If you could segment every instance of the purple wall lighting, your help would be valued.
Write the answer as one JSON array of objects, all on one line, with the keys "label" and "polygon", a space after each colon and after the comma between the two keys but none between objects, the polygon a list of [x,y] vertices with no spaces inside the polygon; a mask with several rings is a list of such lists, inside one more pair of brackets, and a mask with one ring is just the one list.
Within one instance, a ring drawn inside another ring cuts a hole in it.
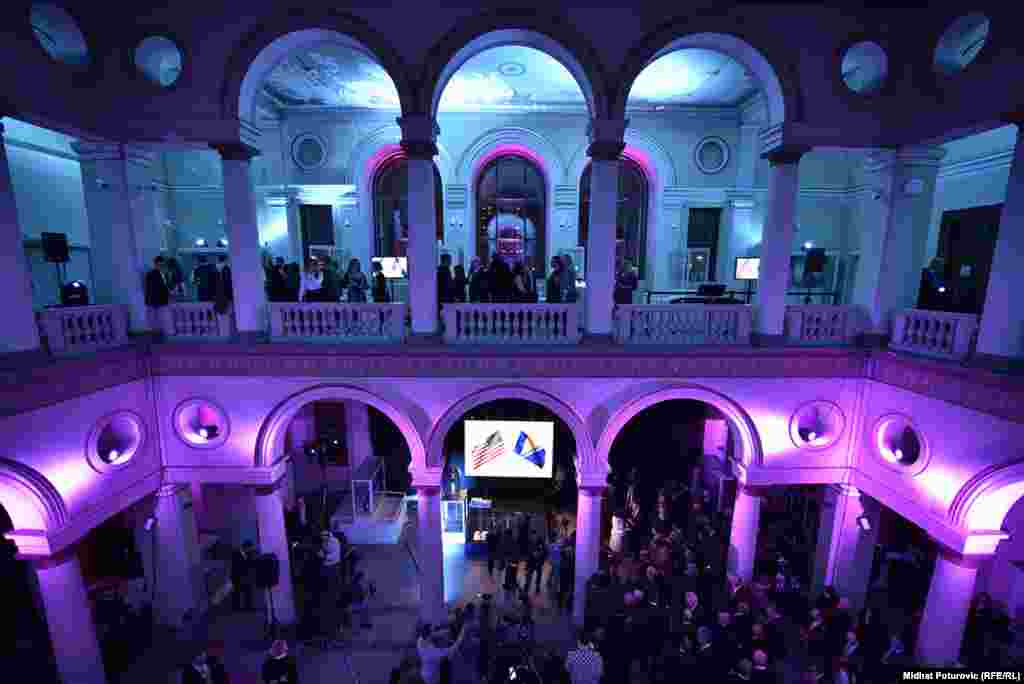
[{"label": "purple wall lighting", "polygon": [[180,403],[174,412],[173,423],[176,434],[188,445],[195,448],[207,449],[222,446],[230,434],[230,423],[227,412],[215,403],[204,399],[192,398]]},{"label": "purple wall lighting", "polygon": [[841,410],[836,404],[826,401],[814,401],[802,405],[793,415],[790,421],[790,436],[796,446],[802,449],[824,449],[834,444],[841,436],[845,427],[845,416]]},{"label": "purple wall lighting", "polygon": [[119,411],[103,418],[94,427],[87,440],[86,453],[88,461],[97,472],[104,473],[128,465],[144,443],[146,434],[143,420],[134,413],[127,411]]}]

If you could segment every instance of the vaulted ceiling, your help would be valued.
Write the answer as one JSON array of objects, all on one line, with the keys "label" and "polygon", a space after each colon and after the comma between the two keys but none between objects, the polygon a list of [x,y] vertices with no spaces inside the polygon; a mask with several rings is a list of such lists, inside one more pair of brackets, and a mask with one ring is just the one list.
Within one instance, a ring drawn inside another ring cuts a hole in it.
[{"label": "vaulted ceiling", "polygon": [[[566,67],[542,51],[522,46],[505,46],[487,50],[470,58],[454,75],[444,88],[440,111],[537,110],[585,107],[584,93]],[[286,108],[325,107],[385,109],[398,109],[398,93],[390,77],[370,55],[333,43],[325,43],[292,54],[277,65],[264,82],[264,91],[277,104]],[[642,109],[672,106],[732,106],[740,103],[757,91],[756,83],[740,64],[724,54],[704,49],[684,49],[667,54],[650,64],[637,79],[630,94],[629,107]]]}]

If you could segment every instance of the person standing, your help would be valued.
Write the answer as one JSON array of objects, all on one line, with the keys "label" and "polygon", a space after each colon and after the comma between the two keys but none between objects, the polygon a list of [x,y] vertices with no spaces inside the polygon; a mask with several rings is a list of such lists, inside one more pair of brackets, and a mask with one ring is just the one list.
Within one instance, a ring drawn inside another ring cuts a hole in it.
[{"label": "person standing", "polygon": [[233,300],[233,293],[232,272],[226,256],[222,254],[218,258],[216,283],[215,306],[215,310],[221,315],[225,315],[229,312],[231,303]]},{"label": "person standing", "polygon": [[215,292],[215,282],[216,270],[214,266],[208,263],[207,256],[202,253],[196,256],[197,262],[197,266],[193,271],[191,280],[196,294],[196,300],[200,302],[208,302],[213,301]]},{"label": "person standing", "polygon": [[562,255],[563,271],[560,281],[562,296],[562,302],[567,303],[573,303],[577,302],[578,296],[576,281],[578,277],[576,271],[572,258],[569,254]]},{"label": "person standing", "polygon": [[365,274],[361,270],[361,265],[359,259],[355,258],[350,260],[345,276],[342,281],[343,286],[347,292],[347,301],[350,303],[364,303],[367,301],[366,292],[369,288],[368,280]]},{"label": "person standing", "polygon": [[495,252],[491,260],[489,271],[488,290],[490,294],[491,301],[495,303],[508,303],[512,300],[513,280],[511,271],[501,255]]},{"label": "person standing", "polygon": [[614,303],[617,305],[627,305],[633,303],[633,293],[637,288],[639,283],[637,274],[631,263],[628,259],[619,259],[617,266],[614,294]]},{"label": "person standing", "polygon": [[266,271],[267,293],[268,301],[273,302],[281,302],[288,301],[287,294],[286,276],[283,258],[279,257],[274,259],[272,264],[268,264]]},{"label": "person standing", "polygon": [[453,270],[454,275],[452,282],[452,301],[456,303],[466,303],[468,279],[463,265],[458,263]]},{"label": "person standing", "polygon": [[236,611],[253,610],[254,605],[253,594],[253,587],[250,579],[250,575],[255,557],[255,547],[252,541],[245,541],[242,546],[233,552],[231,563],[231,580],[234,588],[233,597],[233,606]]},{"label": "person standing", "polygon": [[575,564],[574,551],[570,545],[563,546],[562,556],[560,567],[558,603],[561,610],[566,613],[571,612],[572,608],[575,577]]},{"label": "person standing", "polygon": [[223,663],[217,658],[208,654],[205,648],[194,657],[190,665],[185,668],[182,675],[182,684],[228,684],[228,677]]},{"label": "person standing", "polygon": [[546,586],[556,591],[558,586],[562,557],[562,543],[557,532],[552,532],[551,536],[551,540],[548,547],[548,559],[551,565],[551,569]]},{"label": "person standing", "polygon": [[374,261],[372,267],[373,272],[372,279],[372,295],[375,303],[386,303],[391,301],[386,279],[383,272],[383,265],[378,261]]},{"label": "person standing", "polygon": [[437,269],[437,294],[440,305],[454,302],[453,289],[453,281],[451,267],[451,255],[446,253],[441,255],[440,259],[440,263]]},{"label": "person standing", "polygon": [[153,261],[153,268],[146,274],[144,286],[145,303],[152,311],[157,323],[162,316],[164,308],[168,306],[170,299],[170,292],[167,282],[167,278],[164,272],[166,262],[162,256],[156,256]]},{"label": "person standing", "polygon": [[262,680],[264,684],[298,684],[298,673],[297,664],[294,657],[289,654],[287,642],[283,640],[276,640],[272,645],[261,669]]},{"label": "person standing", "polygon": [[469,275],[469,301],[472,303],[485,303],[490,301],[489,288],[489,283],[490,277],[485,263],[479,258],[474,258],[471,263],[471,267]]},{"label": "person standing", "polygon": [[322,265],[319,261],[311,257],[306,260],[306,270],[302,273],[299,290],[299,302],[321,302],[325,301],[324,276]]},{"label": "person standing", "polygon": [[488,531],[486,540],[488,556],[488,573],[489,577],[493,578],[495,564],[498,559],[500,548],[500,531],[496,525],[492,525],[492,528]]},{"label": "person standing", "polygon": [[546,281],[545,292],[545,301],[548,303],[561,303],[562,299],[562,289],[561,280],[563,276],[563,266],[561,258],[557,256],[552,256],[550,264],[551,270]]},{"label": "person standing", "polygon": [[524,591],[528,592],[532,580],[535,576],[535,589],[534,593],[540,593],[541,583],[543,572],[544,563],[547,556],[547,548],[538,534],[534,531],[531,536],[531,540],[530,547],[527,559],[527,573]]}]

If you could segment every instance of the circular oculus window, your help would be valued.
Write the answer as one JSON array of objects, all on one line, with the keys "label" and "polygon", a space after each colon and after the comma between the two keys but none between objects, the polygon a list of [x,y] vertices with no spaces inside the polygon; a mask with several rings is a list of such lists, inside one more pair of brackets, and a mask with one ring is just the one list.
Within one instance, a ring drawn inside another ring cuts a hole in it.
[{"label": "circular oculus window", "polygon": [[175,83],[180,76],[183,62],[182,52],[174,42],[168,38],[161,36],[152,36],[144,39],[136,48],[134,54],[134,62],[136,67],[145,78],[155,85],[166,88]]},{"label": "circular oculus window", "polygon": [[697,144],[694,153],[695,162],[700,171],[706,174],[714,174],[720,172],[728,165],[730,154],[728,145],[724,139],[717,137],[706,137]]},{"label": "circular oculus window", "polygon": [[304,170],[314,170],[323,167],[327,160],[327,147],[323,139],[311,133],[298,135],[293,141],[291,146],[292,157],[297,166]]},{"label": "circular oculus window", "polygon": [[86,449],[87,460],[97,472],[104,473],[128,466],[145,442],[146,431],[144,423],[138,415],[129,411],[118,411],[103,418],[91,430],[87,440]]},{"label": "circular oculus window", "polygon": [[846,50],[841,65],[842,80],[851,91],[861,95],[869,95],[879,92],[884,85],[888,74],[888,58],[884,49],[875,42],[867,41],[861,41],[851,46]]}]

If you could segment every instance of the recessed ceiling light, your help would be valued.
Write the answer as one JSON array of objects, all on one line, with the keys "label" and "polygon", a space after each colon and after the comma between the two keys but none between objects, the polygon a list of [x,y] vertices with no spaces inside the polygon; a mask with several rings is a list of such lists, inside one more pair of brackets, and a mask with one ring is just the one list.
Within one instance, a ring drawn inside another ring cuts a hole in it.
[{"label": "recessed ceiling light", "polygon": [[508,77],[517,77],[525,75],[526,70],[524,65],[518,62],[506,62],[499,65],[497,70],[502,75]]}]

